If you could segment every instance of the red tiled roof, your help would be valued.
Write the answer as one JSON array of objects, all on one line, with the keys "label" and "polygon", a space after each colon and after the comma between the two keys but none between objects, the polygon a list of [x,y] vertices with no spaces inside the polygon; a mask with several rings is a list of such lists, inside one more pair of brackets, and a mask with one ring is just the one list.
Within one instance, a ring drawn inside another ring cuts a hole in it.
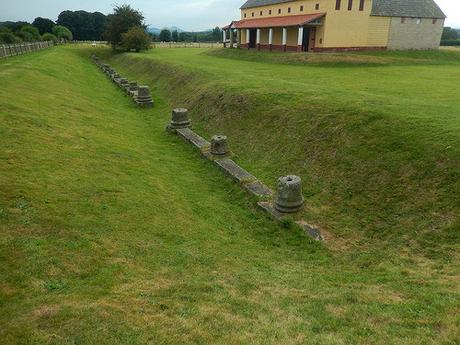
[{"label": "red tiled roof", "polygon": [[315,14],[298,15],[286,16],[272,17],[252,19],[245,19],[238,21],[232,22],[234,28],[239,29],[262,28],[278,27],[297,26],[303,25],[313,21],[324,16],[326,13],[317,13]]}]

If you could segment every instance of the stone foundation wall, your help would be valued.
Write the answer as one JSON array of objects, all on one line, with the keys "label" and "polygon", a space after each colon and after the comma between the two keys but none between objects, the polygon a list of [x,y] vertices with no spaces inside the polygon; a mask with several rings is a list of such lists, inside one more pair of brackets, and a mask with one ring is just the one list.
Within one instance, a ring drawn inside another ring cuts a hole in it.
[{"label": "stone foundation wall", "polygon": [[434,22],[432,18],[423,18],[419,19],[415,18],[405,18],[404,21],[399,17],[393,17],[391,19],[388,44],[388,50],[403,50],[412,49],[416,50],[431,49],[439,49],[444,24],[444,20],[438,19]]}]

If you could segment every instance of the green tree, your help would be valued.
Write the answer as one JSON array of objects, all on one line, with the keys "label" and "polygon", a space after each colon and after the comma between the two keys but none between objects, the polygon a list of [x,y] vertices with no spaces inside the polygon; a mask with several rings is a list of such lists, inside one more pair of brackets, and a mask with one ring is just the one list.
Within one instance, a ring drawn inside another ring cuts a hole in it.
[{"label": "green tree", "polygon": [[171,32],[167,29],[162,29],[159,35],[159,40],[162,42],[170,42],[171,40]]},{"label": "green tree", "polygon": [[42,35],[42,40],[45,41],[50,41],[57,42],[58,40],[58,38],[56,36],[51,33],[46,33]]},{"label": "green tree", "polygon": [[19,36],[25,41],[31,42],[32,41],[39,41],[41,38],[41,36],[38,29],[30,24],[28,25],[23,26],[17,34]]},{"label": "green tree", "polygon": [[59,14],[57,24],[67,27],[72,33],[75,40],[101,40],[106,27],[106,16],[99,12],[92,13],[79,10],[81,11],[64,11]]},{"label": "green tree", "polygon": [[16,22],[6,21],[8,22],[3,22],[1,23],[1,27],[4,27],[10,29],[12,33],[15,33],[19,31],[22,27],[26,25],[31,25],[27,22],[20,21]]},{"label": "green tree", "polygon": [[171,35],[171,40],[174,42],[178,42],[179,40],[179,34],[177,30],[174,30]]},{"label": "green tree", "polygon": [[88,39],[100,41],[103,40],[103,35],[106,28],[107,17],[103,14],[99,12],[95,12],[92,14],[93,18],[93,36]]},{"label": "green tree", "polygon": [[212,37],[211,41],[215,41],[218,42],[220,41],[222,36],[222,32],[220,28],[218,27],[216,27],[212,30],[211,39]]},{"label": "green tree", "polygon": [[453,29],[450,27],[444,27],[443,33],[442,36],[442,40],[455,40],[460,38],[459,32],[457,30]]},{"label": "green tree", "polygon": [[0,44],[11,44],[16,43],[16,38],[15,36],[9,28],[5,27],[1,27],[0,30]]},{"label": "green tree", "polygon": [[123,5],[114,7],[114,12],[107,17],[107,28],[105,32],[105,36],[107,40],[112,46],[114,49],[120,46],[122,42],[122,34],[128,32],[131,28],[136,27],[141,27],[145,29],[146,27],[144,24],[144,17],[142,13],[138,11],[133,9],[130,5]]},{"label": "green tree", "polygon": [[124,49],[128,50],[134,50],[138,52],[141,50],[146,50],[150,48],[151,38],[143,27],[133,27],[126,33],[122,33],[122,45]]},{"label": "green tree", "polygon": [[60,40],[71,40],[73,39],[73,35],[71,31],[66,27],[61,25],[57,25],[53,28],[52,33]]},{"label": "green tree", "polygon": [[46,18],[38,17],[33,21],[32,25],[38,29],[41,36],[42,35],[46,33],[51,33],[53,28],[55,24],[52,20]]}]

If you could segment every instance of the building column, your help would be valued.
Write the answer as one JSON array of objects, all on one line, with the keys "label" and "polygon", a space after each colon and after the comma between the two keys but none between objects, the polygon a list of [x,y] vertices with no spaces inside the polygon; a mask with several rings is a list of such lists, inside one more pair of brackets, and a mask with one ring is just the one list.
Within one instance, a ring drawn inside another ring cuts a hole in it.
[{"label": "building column", "polygon": [[272,51],[273,41],[273,28],[270,28],[269,31],[269,50]]},{"label": "building column", "polygon": [[240,48],[241,46],[241,30],[239,29],[237,29],[237,48]]},{"label": "building column", "polygon": [[233,29],[230,28],[229,31],[230,47],[231,48],[233,48],[233,42],[234,36]]},{"label": "building column", "polygon": [[287,45],[287,28],[283,28],[282,39],[282,50],[285,51],[286,51]]},{"label": "building column", "polygon": [[257,31],[256,41],[257,49],[260,50],[260,30],[262,30],[258,28]]},{"label": "building column", "polygon": [[246,39],[247,49],[251,48],[250,47],[250,29],[246,29]]},{"label": "building column", "polygon": [[223,45],[225,49],[226,47],[226,31],[224,28],[223,33]]},{"label": "building column", "polygon": [[303,26],[300,26],[298,32],[298,41],[297,50],[298,52],[302,52],[303,44],[303,36],[304,30]]}]

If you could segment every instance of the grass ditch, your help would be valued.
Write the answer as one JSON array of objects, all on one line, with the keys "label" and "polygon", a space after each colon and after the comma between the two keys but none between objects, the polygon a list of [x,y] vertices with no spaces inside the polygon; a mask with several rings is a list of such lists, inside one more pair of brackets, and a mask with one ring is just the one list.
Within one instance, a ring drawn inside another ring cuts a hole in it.
[{"label": "grass ditch", "polygon": [[[127,77],[151,84],[156,107],[141,110],[91,63],[88,56],[93,50],[79,47],[60,47],[50,50],[0,61],[0,162],[0,206],[0,338],[3,344],[211,344],[300,344],[450,344],[458,342],[460,296],[458,264],[414,252],[414,247],[395,250],[391,241],[352,240],[350,233],[330,249],[311,241],[286,223],[282,229],[250,207],[251,200],[187,144],[165,132],[172,104],[183,102],[180,98],[166,97],[167,78],[176,78],[177,88],[190,87],[192,97],[195,71],[159,64],[154,68],[121,55],[111,61]],[[246,160],[243,142],[232,145],[246,166],[258,167],[261,162]],[[199,132],[206,134],[206,127],[195,111],[194,120]],[[195,77],[205,80],[209,75],[198,72]],[[224,99],[235,97],[234,93],[224,92]],[[234,109],[234,104],[228,104],[224,111]],[[244,104],[253,105],[250,97]]]},{"label": "grass ditch", "polygon": [[[425,94],[417,94],[404,103],[404,95],[395,99],[396,105],[390,104],[392,96],[405,91],[397,83],[399,72],[408,66],[363,67],[362,77],[369,77],[369,72],[382,74],[383,87],[376,87],[373,81],[361,80],[365,87],[341,94],[339,81],[361,83],[354,67],[310,67],[301,73],[298,66],[285,66],[280,60],[275,63],[257,62],[235,59],[246,52],[219,50],[197,52],[184,50],[157,50],[147,54],[125,54],[113,56],[111,61],[133,77],[139,77],[163,94],[172,106],[184,106],[190,108],[195,127],[207,137],[219,133],[229,136],[233,151],[237,153],[236,160],[273,188],[276,177],[295,172],[303,178],[308,207],[302,216],[336,237],[354,242],[363,241],[369,245],[385,250],[390,245],[395,252],[406,250],[446,262],[456,261],[459,238],[459,142],[458,129],[460,121],[451,111],[459,109],[458,100],[444,106],[436,103],[427,108],[423,103]],[[314,74],[323,81],[333,74],[339,75],[335,80],[329,81],[329,94],[299,90],[295,77],[297,71],[300,80],[306,74]],[[448,72],[443,69],[459,71],[448,64],[447,66],[412,66],[404,73],[412,78],[434,77],[441,67],[443,78]],[[377,54],[380,58],[421,58],[418,53]],[[439,81],[443,88],[453,87],[453,80]],[[444,61],[445,52],[435,55],[434,61]],[[268,60],[273,59],[266,53],[256,52]],[[413,85],[405,94],[413,92],[419,85]],[[243,76],[247,74],[247,84],[238,78]],[[276,76],[267,76],[271,68]],[[422,58],[430,57],[433,53],[427,53]],[[446,54],[449,62],[453,55]],[[285,78],[277,74],[285,72]]]}]

